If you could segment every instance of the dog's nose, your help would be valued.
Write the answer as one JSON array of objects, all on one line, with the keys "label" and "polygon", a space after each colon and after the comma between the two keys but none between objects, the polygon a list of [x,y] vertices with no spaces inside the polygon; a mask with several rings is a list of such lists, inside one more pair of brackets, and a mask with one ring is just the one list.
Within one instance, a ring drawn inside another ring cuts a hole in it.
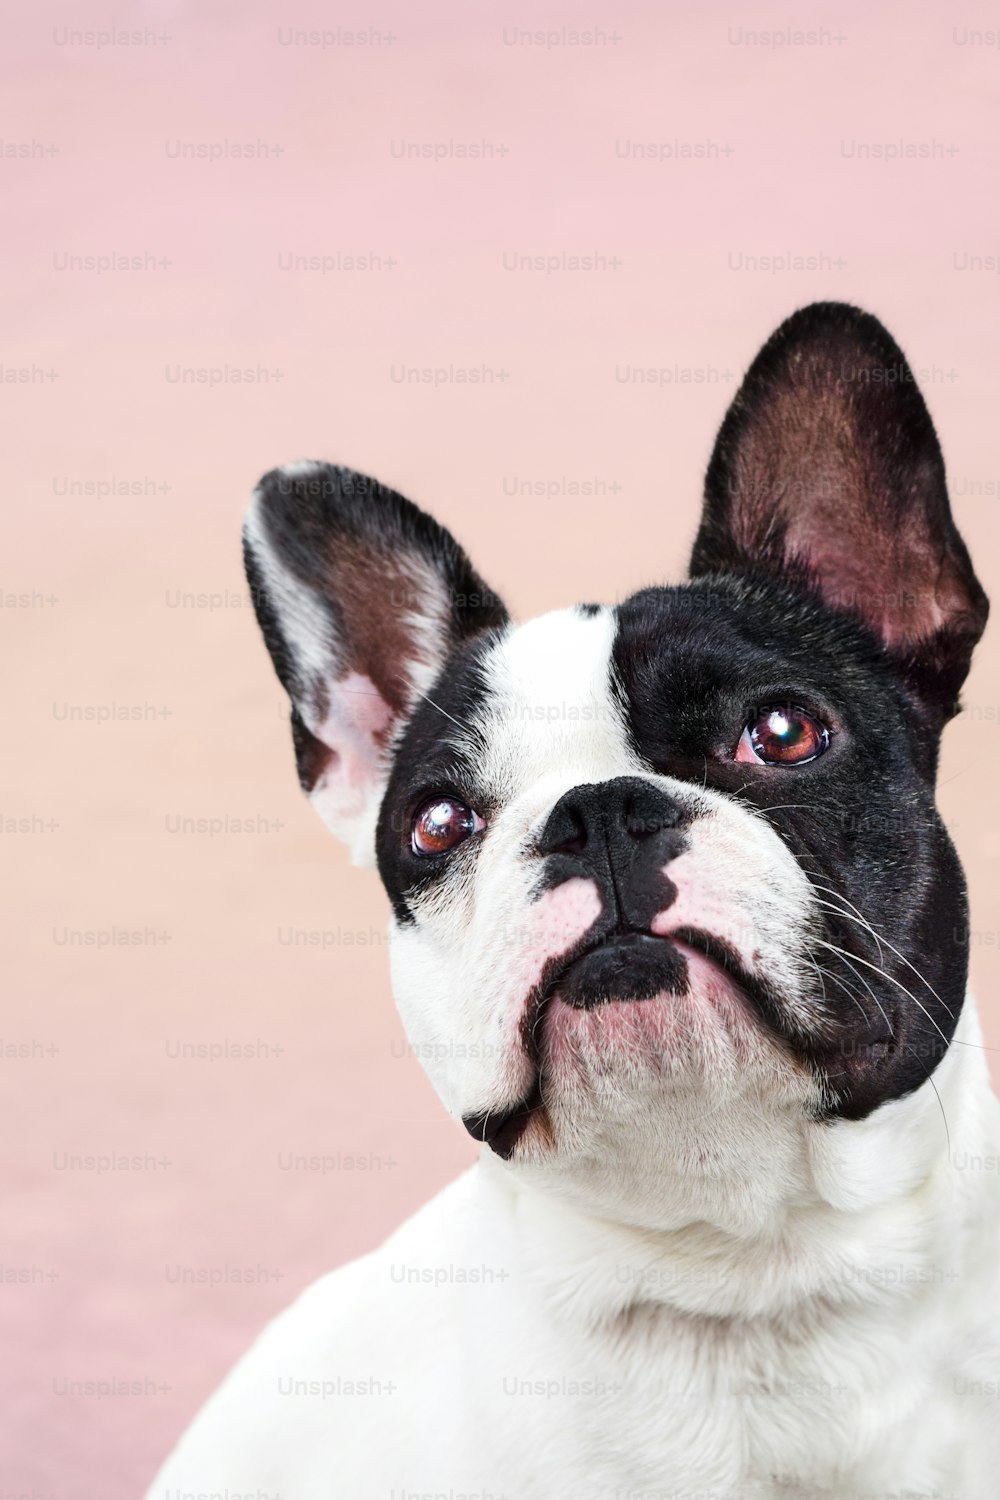
[{"label": "dog's nose", "polygon": [[536,884],[536,898],[571,881],[585,881],[600,899],[596,918],[590,906],[589,924],[559,982],[564,1003],[586,1009],[613,998],[641,999],[678,986],[684,974],[674,949],[653,934],[654,920],[677,900],[678,888],[671,876],[673,862],[685,847],[692,811],[680,800],[650,780],[624,776],[600,783],[576,785],[558,799],[535,843],[535,852],[543,857]]},{"label": "dog's nose", "polygon": [[620,930],[647,932],[655,915],[673,903],[677,893],[666,867],[684,850],[690,813],[679,800],[650,781],[637,777],[620,777],[605,782],[579,785],[566,792],[553,808],[537,841],[537,852],[546,857],[543,884],[551,888],[576,877],[594,881],[602,901],[601,925],[609,932]]},{"label": "dog's nose", "polygon": [[677,800],[661,788],[640,778],[623,776],[604,782],[574,786],[559,799],[548,818],[538,841],[539,852],[543,854],[589,855],[602,861],[612,855],[616,845],[628,847],[632,841],[643,841],[677,828],[684,820],[684,811]]}]

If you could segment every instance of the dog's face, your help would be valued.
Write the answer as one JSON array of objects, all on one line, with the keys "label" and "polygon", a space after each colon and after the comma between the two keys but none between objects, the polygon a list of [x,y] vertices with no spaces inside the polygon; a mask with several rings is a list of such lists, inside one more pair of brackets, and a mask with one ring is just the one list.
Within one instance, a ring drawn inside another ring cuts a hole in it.
[{"label": "dog's face", "polygon": [[673,1199],[703,1192],[706,1178],[730,1188],[745,1156],[770,1153],[778,1177],[791,1140],[837,1115],[857,1120],[925,1083],[948,1046],[964,996],[966,905],[961,870],[933,802],[937,748],[986,618],[986,602],[951,519],[934,428],[901,353],[875,319],[840,305],[817,305],[791,317],[759,354],[726,418],[712,460],[688,584],[645,590],[617,606],[583,605],[516,626],[449,535],[401,497],[352,472],[312,463],[267,475],[254,498],[245,532],[248,573],[265,639],[291,698],[300,780],[324,817],[365,863],[375,859],[394,908],[393,981],[406,1028],[448,1108],[514,1169],[546,1178],[633,1218],[651,1183],[670,1176]]}]

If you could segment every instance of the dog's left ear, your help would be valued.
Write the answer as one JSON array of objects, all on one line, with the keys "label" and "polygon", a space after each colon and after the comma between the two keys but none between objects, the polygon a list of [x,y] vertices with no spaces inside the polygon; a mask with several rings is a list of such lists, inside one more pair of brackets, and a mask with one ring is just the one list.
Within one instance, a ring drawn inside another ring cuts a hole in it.
[{"label": "dog's left ear", "polygon": [[927,408],[903,354],[878,319],[845,304],[818,303],[799,311],[782,324],[754,360],[724,420],[707,473],[704,512],[691,559],[691,576],[731,572],[773,575],[820,591],[829,605],[858,617],[882,642],[894,663],[939,726],[957,711],[959,692],[987,618],[988,603],[950,513],[942,454]]},{"label": "dog's left ear", "polygon": [[405,498],[368,477],[329,464],[302,463],[265,474],[253,496],[244,525],[244,559],[255,611],[276,671],[292,702],[292,732],[300,784],[330,829],[349,843],[356,864],[373,863],[375,825],[398,735],[422,694],[426,694],[452,654],[470,639],[505,626],[508,616],[500,599],[489,590],[451,534]]}]

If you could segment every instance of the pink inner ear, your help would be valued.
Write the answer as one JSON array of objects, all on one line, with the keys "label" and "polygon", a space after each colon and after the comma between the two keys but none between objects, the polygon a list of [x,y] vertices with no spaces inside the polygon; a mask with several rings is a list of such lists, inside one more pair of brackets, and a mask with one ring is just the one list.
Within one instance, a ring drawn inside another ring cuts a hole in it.
[{"label": "pink inner ear", "polygon": [[380,785],[384,767],[383,750],[394,720],[394,713],[371,679],[360,673],[351,671],[332,685],[328,710],[324,719],[312,731],[330,752],[309,794],[314,805],[329,827],[341,836],[346,836],[345,825],[361,816]]},{"label": "pink inner ear", "polygon": [[962,610],[962,595],[955,586],[947,558],[932,558],[927,547],[908,542],[905,533],[888,544],[874,537],[851,556],[830,549],[828,542],[806,547],[806,556],[828,603],[861,617],[889,648],[915,643],[933,636],[951,617]]},{"label": "pink inner ear", "polygon": [[393,719],[392,710],[370,678],[360,673],[352,671],[334,684],[332,696],[335,701],[342,700],[344,705],[344,714],[359,734],[369,735],[373,739],[384,739]]}]

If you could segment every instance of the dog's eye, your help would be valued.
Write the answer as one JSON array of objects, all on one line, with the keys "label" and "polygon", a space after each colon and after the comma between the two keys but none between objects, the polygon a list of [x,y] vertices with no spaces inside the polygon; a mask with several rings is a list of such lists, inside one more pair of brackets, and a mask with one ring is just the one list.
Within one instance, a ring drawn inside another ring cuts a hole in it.
[{"label": "dog's eye", "polygon": [[755,762],[777,766],[797,766],[816,759],[828,748],[830,732],[811,715],[798,707],[784,705],[764,709],[746,725],[737,747],[735,759],[741,762]]},{"label": "dog's eye", "polygon": [[484,821],[472,808],[449,796],[437,796],[423,804],[414,816],[411,837],[412,851],[420,856],[447,853],[473,834],[485,827]]}]

